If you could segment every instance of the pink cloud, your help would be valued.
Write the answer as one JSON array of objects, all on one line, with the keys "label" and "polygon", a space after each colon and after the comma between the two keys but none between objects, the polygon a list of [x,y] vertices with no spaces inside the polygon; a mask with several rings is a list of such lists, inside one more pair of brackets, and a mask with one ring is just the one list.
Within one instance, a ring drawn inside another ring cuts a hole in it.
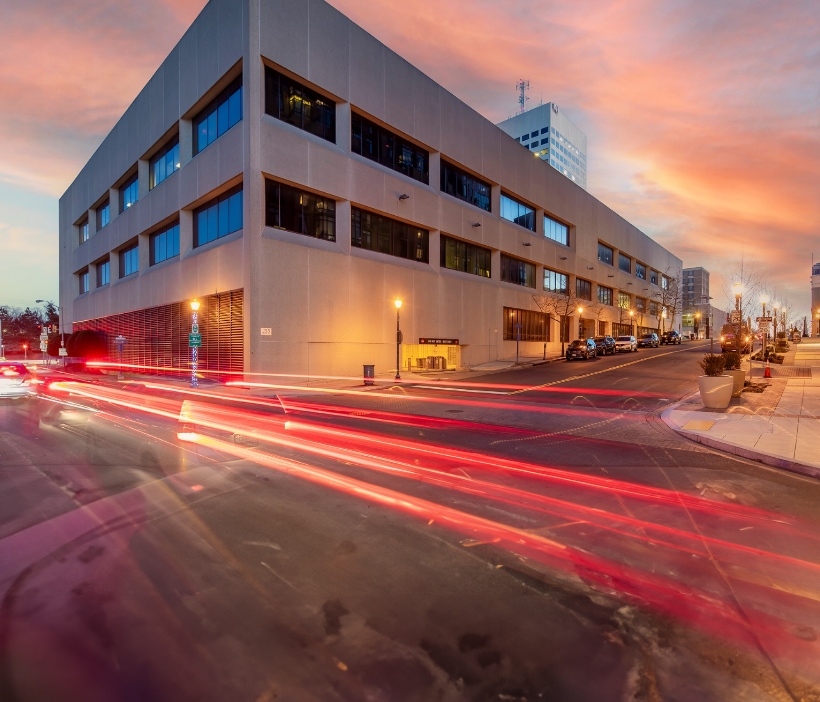
[{"label": "pink cloud", "polygon": [[[815,0],[797,0],[784,4],[726,0],[717,4],[699,0],[581,0],[556,4],[524,0],[512,3],[466,0],[434,3],[424,0],[333,0],[333,5],[494,122],[515,112],[515,81],[523,76],[531,81],[531,106],[540,99],[557,101],[589,136],[589,191],[683,258],[685,265],[704,265],[718,280],[741,251],[766,263],[771,281],[796,305],[809,306],[808,269],[820,219],[820,51],[820,19]],[[0,144],[0,181],[59,196],[203,6],[202,0],[147,0],[133,5],[107,0],[38,0],[5,7],[0,33]]]}]

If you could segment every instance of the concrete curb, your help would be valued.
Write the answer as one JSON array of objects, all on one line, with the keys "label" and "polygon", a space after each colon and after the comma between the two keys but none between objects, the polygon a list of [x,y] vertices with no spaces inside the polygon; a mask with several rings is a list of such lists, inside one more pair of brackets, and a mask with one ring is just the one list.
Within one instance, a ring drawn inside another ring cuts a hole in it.
[{"label": "concrete curb", "polygon": [[704,436],[699,434],[683,430],[674,423],[668,416],[696,392],[661,411],[661,418],[668,427],[683,438],[734,455],[762,463],[767,465],[810,477],[820,479],[820,468],[804,464],[771,454],[746,448],[738,445]]}]

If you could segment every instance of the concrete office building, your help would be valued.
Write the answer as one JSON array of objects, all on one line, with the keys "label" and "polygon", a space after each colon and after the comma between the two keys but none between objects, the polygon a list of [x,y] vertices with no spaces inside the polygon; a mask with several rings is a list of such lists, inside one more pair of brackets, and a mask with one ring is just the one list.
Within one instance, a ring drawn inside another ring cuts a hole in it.
[{"label": "concrete office building", "polygon": [[374,363],[378,372],[395,368],[396,299],[401,299],[402,366],[417,368],[431,356],[451,369],[514,356],[518,332],[524,356],[561,350],[560,320],[541,314],[532,296],[545,289],[578,291],[588,307],[562,323],[567,335],[624,329],[624,304],[640,311],[635,323],[656,328],[658,309],[651,299],[666,273],[680,270],[681,261],[544,162],[529,155],[506,134],[322,0],[211,0],[60,199],[61,302],[70,330],[89,329],[126,336],[125,361],[150,365],[186,367],[191,299],[200,300],[201,367],[224,371],[360,375],[363,364]]},{"label": "concrete office building", "polygon": [[547,103],[514,116],[496,125],[518,141],[532,153],[548,163],[568,178],[583,188],[587,187],[587,137],[559,108],[556,103]]}]

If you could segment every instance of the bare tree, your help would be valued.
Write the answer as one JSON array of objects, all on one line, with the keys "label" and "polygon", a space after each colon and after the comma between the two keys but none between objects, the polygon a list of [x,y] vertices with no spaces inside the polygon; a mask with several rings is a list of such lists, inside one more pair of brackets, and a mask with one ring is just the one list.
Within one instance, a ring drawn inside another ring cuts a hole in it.
[{"label": "bare tree", "polygon": [[652,294],[652,299],[658,304],[658,328],[661,332],[665,331],[663,321],[663,313],[666,312],[667,318],[671,320],[669,324],[674,325],[674,321],[677,315],[682,311],[683,291],[682,271],[680,269],[673,271],[668,268],[661,276],[661,284],[658,290]]},{"label": "bare tree", "polygon": [[541,312],[547,315],[548,319],[556,318],[559,324],[563,356],[568,335],[565,333],[565,319],[578,310],[588,307],[591,303],[577,297],[575,289],[569,285],[564,292],[545,292],[532,295],[533,300]]}]

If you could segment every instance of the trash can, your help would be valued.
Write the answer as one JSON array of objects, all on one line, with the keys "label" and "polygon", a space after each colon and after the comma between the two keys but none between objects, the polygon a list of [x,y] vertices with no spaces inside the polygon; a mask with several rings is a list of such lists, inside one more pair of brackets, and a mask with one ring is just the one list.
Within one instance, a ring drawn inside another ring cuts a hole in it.
[{"label": "trash can", "polygon": [[366,364],[363,366],[363,370],[364,386],[374,386],[375,370],[375,366]]}]

